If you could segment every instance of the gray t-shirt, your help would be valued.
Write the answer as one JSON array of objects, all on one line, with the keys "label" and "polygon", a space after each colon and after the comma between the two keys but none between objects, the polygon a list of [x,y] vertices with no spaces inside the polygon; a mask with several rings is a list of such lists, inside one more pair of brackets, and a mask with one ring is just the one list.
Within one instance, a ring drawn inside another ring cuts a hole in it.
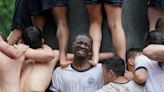
[{"label": "gray t-shirt", "polygon": [[143,87],[137,84],[133,81],[129,81],[126,83],[116,83],[112,82],[108,84],[102,88],[96,91],[97,92],[143,92]]},{"label": "gray t-shirt", "polygon": [[102,72],[102,66],[103,65],[99,64],[95,67],[92,67],[92,68],[86,71],[81,72],[77,71],[71,67],[71,66],[70,64],[67,68],[61,69],[63,68],[59,67],[54,71],[52,78],[52,85],[50,86],[50,90],[56,92],[94,92],[98,89],[102,87],[104,83],[103,81]]},{"label": "gray t-shirt", "polygon": [[135,64],[135,69],[141,68],[145,68],[146,69],[148,73],[148,77],[146,81],[145,87],[144,88],[144,92],[164,92],[164,69],[163,65],[162,68],[160,67],[157,61],[154,61],[143,55],[136,57]]}]

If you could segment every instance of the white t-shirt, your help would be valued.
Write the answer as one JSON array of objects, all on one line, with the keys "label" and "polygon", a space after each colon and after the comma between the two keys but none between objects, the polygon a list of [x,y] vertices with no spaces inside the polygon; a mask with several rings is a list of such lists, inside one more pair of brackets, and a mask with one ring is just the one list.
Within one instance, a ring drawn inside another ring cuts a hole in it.
[{"label": "white t-shirt", "polygon": [[135,61],[135,69],[140,68],[146,68],[148,73],[148,77],[144,88],[144,92],[164,92],[164,68],[162,65],[163,69],[160,67],[157,61],[154,61],[143,55],[140,56],[138,56]]},{"label": "white t-shirt", "polygon": [[67,68],[61,69],[63,68],[59,67],[54,71],[52,78],[52,85],[50,86],[50,90],[56,92],[94,92],[98,89],[102,87],[104,83],[103,81],[102,72],[102,66],[103,65],[99,64],[95,67],[92,67],[92,68],[86,71],[81,72],[77,71],[71,67],[71,66],[70,64]]},{"label": "white t-shirt", "polygon": [[126,83],[116,83],[112,82],[108,84],[102,88],[95,92],[143,92],[143,87],[137,84],[133,81],[129,81]]}]

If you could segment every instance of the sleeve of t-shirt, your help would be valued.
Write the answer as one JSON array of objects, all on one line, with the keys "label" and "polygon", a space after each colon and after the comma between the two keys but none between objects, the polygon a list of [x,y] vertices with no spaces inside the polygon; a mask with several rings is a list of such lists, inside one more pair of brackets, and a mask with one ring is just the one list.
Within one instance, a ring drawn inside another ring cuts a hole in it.
[{"label": "sleeve of t-shirt", "polygon": [[134,62],[135,68],[135,70],[137,70],[141,68],[147,70],[147,60],[146,56],[142,55],[137,57],[136,58]]},{"label": "sleeve of t-shirt", "polygon": [[59,81],[59,76],[57,70],[58,69],[56,69],[53,74],[52,79],[52,83],[50,87],[50,90],[54,92],[60,92]]},{"label": "sleeve of t-shirt", "polygon": [[99,64],[99,68],[101,73],[100,78],[100,85],[98,86],[103,87],[104,85],[104,80],[103,73],[102,64]]}]

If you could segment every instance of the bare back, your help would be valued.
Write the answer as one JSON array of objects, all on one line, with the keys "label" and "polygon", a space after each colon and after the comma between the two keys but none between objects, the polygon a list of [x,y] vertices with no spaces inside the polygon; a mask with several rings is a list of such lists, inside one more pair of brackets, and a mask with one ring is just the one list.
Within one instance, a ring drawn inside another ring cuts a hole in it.
[{"label": "bare back", "polygon": [[51,80],[51,78],[53,71],[54,68],[58,59],[58,58],[59,57],[55,58],[51,61],[46,63],[43,63],[29,62],[28,63],[24,62],[26,63],[23,68],[22,71],[20,82],[21,85],[20,86],[21,92],[45,92],[45,91],[47,88]]},{"label": "bare back", "polygon": [[1,52],[0,53],[0,60],[1,58],[0,63],[0,80],[1,84],[0,86],[1,90],[0,92],[19,92],[19,81],[20,75],[22,64],[24,60],[24,56],[19,57],[21,58],[16,59],[12,59],[7,56]]}]

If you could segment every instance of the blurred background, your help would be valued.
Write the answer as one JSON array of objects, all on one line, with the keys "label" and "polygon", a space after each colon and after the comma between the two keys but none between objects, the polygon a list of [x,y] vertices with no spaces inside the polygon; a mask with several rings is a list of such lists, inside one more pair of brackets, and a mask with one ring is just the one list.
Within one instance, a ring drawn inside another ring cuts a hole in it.
[{"label": "blurred background", "polygon": [[8,36],[8,35],[10,31],[12,18],[13,13],[14,9],[15,0],[0,0],[0,31],[4,33]]}]

